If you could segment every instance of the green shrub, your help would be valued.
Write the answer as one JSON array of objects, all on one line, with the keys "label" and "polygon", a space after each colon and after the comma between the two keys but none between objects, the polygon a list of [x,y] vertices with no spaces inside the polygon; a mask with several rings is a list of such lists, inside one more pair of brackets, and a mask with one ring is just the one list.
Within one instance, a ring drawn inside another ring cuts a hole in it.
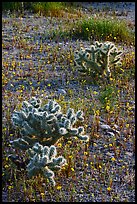
[{"label": "green shrub", "polygon": [[91,18],[89,19],[85,19],[75,22],[67,32],[62,33],[62,36],[64,33],[64,37],[67,37],[68,35],[72,38],[77,39],[79,38],[85,40],[101,40],[105,41],[107,40],[115,42],[125,42],[126,44],[135,43],[135,37],[133,33],[131,32],[127,26],[125,20],[121,21],[114,19],[105,19],[97,18],[99,19]]},{"label": "green shrub", "polygon": [[98,97],[99,100],[104,107],[107,107],[105,106],[109,103],[112,109],[112,106],[113,108],[117,100],[117,88],[113,86],[106,86],[100,93]]},{"label": "green shrub", "polygon": [[38,12],[44,14],[44,15],[59,16],[60,14],[60,10],[63,9],[63,4],[60,2],[37,2],[33,4],[32,7],[34,11],[34,12]]},{"label": "green shrub", "polygon": [[14,11],[16,10],[16,11],[22,8],[22,2],[2,2],[2,10],[5,11],[9,11],[7,10]]}]

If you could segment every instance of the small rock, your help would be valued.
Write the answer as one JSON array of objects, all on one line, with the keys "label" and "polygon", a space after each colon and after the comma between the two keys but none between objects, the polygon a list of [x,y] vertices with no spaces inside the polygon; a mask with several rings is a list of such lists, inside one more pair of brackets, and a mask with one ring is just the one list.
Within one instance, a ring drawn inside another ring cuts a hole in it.
[{"label": "small rock", "polygon": [[114,153],[107,152],[106,155],[112,157],[114,156]]},{"label": "small rock", "polygon": [[112,131],[112,128],[108,125],[103,124],[105,125],[100,125],[100,129],[101,127],[102,129]]},{"label": "small rock", "polygon": [[115,124],[114,123],[114,128],[117,129],[119,129],[119,126]]},{"label": "small rock", "polygon": [[108,132],[106,133],[113,137],[115,136],[115,134],[111,132]]},{"label": "small rock", "polygon": [[133,153],[131,152],[126,152],[124,153],[130,157],[134,156],[133,155]]},{"label": "small rock", "polygon": [[112,132],[117,133],[120,137],[120,131],[112,129]]},{"label": "small rock", "polygon": [[66,95],[67,94],[65,90],[63,89],[58,89],[57,92],[58,95]]}]

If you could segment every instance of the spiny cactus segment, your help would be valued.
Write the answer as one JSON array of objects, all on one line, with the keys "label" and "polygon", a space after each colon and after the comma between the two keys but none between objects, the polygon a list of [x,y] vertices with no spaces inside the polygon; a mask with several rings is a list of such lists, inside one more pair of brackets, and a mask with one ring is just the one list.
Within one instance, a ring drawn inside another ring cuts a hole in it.
[{"label": "spiny cactus segment", "polygon": [[111,42],[99,43],[97,40],[94,45],[91,45],[91,47],[85,49],[83,48],[78,52],[75,53],[75,59],[76,65],[78,65],[81,69],[81,71],[86,72],[90,73],[88,74],[96,73],[103,74],[109,76],[111,76],[111,72],[110,69],[115,65],[119,63],[120,64],[121,57],[122,51],[119,51],[115,45]]},{"label": "spiny cactus segment", "polygon": [[44,147],[40,144],[39,143],[35,143],[35,145],[31,148],[29,148],[27,152],[30,158],[30,162],[28,163],[27,168],[28,174],[30,178],[39,174],[43,175],[46,179],[47,178],[50,183],[54,186],[56,185],[54,178],[54,171],[60,170],[62,166],[66,164],[66,158],[65,160],[63,156],[56,157],[57,155],[56,147],[53,145],[49,147],[48,146],[44,146]]},{"label": "spiny cactus segment", "polygon": [[51,100],[45,105],[42,108],[41,104],[41,100],[34,97],[29,101],[31,102],[24,101],[22,105],[22,109],[19,111],[14,111],[12,118],[13,124],[18,127],[21,128],[21,132],[22,138],[17,139],[12,142],[15,148],[20,148],[18,149],[26,150],[31,147],[37,142],[38,142],[43,145],[48,145],[46,146],[54,145],[61,137],[68,138],[75,136],[84,141],[87,141],[89,137],[87,135],[83,135],[85,129],[81,126],[77,128],[73,127],[78,120],[83,121],[84,120],[83,116],[83,112],[79,110],[77,113],[74,113],[74,110],[70,108],[67,111],[66,115],[61,112],[61,108],[59,104],[55,101]]}]

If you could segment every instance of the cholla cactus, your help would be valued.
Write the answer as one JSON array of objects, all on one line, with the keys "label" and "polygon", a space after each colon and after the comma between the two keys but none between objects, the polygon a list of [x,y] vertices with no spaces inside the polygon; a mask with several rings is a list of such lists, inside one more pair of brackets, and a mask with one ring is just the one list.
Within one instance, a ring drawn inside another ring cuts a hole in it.
[{"label": "cholla cactus", "polygon": [[51,184],[55,186],[54,175],[54,171],[60,170],[62,166],[66,164],[66,160],[62,156],[56,157],[57,153],[56,148],[54,145],[61,137],[68,138],[75,136],[84,141],[88,141],[89,137],[87,135],[83,135],[84,131],[83,125],[77,128],[73,126],[78,120],[83,121],[84,120],[83,116],[83,112],[79,110],[75,114],[73,109],[69,108],[66,114],[62,114],[60,105],[56,101],[50,100],[46,105],[42,106],[41,104],[41,100],[33,97],[29,102],[25,101],[23,102],[22,107],[20,111],[14,111],[12,116],[12,120],[13,124],[21,129],[22,138],[15,139],[12,143],[14,147],[22,150],[26,150],[26,151],[30,159],[29,161],[28,157],[24,162],[18,161],[19,157],[13,155],[9,155],[9,158],[16,164],[22,167],[27,166],[27,170],[29,177],[35,176],[41,174],[48,179]]},{"label": "cholla cactus", "polygon": [[120,51],[119,52],[115,45],[111,42],[100,43],[97,41],[96,40],[95,45],[91,45],[91,47],[85,49],[83,48],[78,52],[76,52],[75,60],[76,64],[82,68],[81,71],[86,72],[90,73],[88,74],[96,73],[103,74],[109,76],[111,75],[111,73],[110,69],[115,65],[119,63],[120,63],[121,57],[119,56],[123,53]]},{"label": "cholla cactus", "polygon": [[42,107],[41,104],[41,100],[34,97],[29,101],[31,102],[24,101],[22,107],[23,108],[19,111],[14,111],[12,118],[13,124],[21,129],[22,138],[17,139],[12,142],[15,148],[18,148],[23,150],[27,150],[27,149],[32,147],[35,143],[39,142],[40,144],[50,146],[55,144],[61,137],[68,138],[72,136],[75,136],[84,141],[87,141],[89,137],[87,135],[83,135],[85,129],[81,126],[77,128],[73,127],[77,120],[83,121],[84,120],[82,111],[78,111],[75,114],[73,109],[69,108],[66,114],[66,115],[61,112],[61,108],[59,104],[56,102],[52,100],[50,100],[47,104]]},{"label": "cholla cactus", "polygon": [[28,174],[30,178],[39,174],[43,175],[46,179],[47,178],[50,183],[55,186],[54,174],[53,170],[54,171],[60,170],[62,166],[66,164],[66,159],[63,158],[65,157],[59,156],[61,157],[56,157],[57,154],[56,147],[53,145],[49,147],[48,146],[44,146],[44,147],[38,143],[34,143],[36,144],[31,148],[28,149],[27,152],[30,158],[30,162],[28,163],[27,168]]}]

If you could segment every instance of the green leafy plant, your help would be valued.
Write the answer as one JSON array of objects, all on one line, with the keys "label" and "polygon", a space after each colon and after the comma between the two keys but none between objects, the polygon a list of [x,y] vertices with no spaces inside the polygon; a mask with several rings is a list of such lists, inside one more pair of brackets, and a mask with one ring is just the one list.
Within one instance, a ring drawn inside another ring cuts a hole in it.
[{"label": "green leafy plant", "polygon": [[34,11],[35,12],[39,12],[45,15],[60,16],[60,13],[63,8],[64,10],[64,6],[62,2],[36,2],[32,4],[32,8]]},{"label": "green leafy plant", "polygon": [[20,10],[22,7],[22,3],[24,2],[2,2],[2,8],[3,12],[5,10],[15,11],[13,10]]},{"label": "green leafy plant", "polygon": [[[126,43],[126,44],[135,42],[134,34],[130,30],[126,24],[127,23],[123,20],[111,19],[112,20],[105,18],[96,18],[92,17],[94,18],[83,19],[75,23],[72,36],[75,38],[79,38],[85,40],[89,40],[92,36],[92,40],[101,40],[105,41],[107,40],[116,42],[120,42],[121,41]],[[70,33],[72,33],[72,29],[70,29]]]},{"label": "green leafy plant", "polygon": [[111,105],[111,107],[115,108],[114,107],[115,103],[116,105],[117,99],[117,93],[118,91],[116,87],[112,86],[107,86],[100,92],[100,96],[99,94],[98,98],[102,105],[106,107],[106,106],[108,102],[108,100]]},{"label": "green leafy plant", "polygon": [[95,44],[88,48],[81,48],[81,50],[75,54],[75,58],[76,66],[77,64],[80,68],[80,71],[87,73],[90,75],[95,74],[93,73],[97,74],[97,73],[101,75],[103,74],[107,76],[111,76],[111,69],[119,63],[120,63],[121,57],[119,56],[123,53],[117,49],[115,45],[111,42],[100,43],[97,41],[96,40]]}]

